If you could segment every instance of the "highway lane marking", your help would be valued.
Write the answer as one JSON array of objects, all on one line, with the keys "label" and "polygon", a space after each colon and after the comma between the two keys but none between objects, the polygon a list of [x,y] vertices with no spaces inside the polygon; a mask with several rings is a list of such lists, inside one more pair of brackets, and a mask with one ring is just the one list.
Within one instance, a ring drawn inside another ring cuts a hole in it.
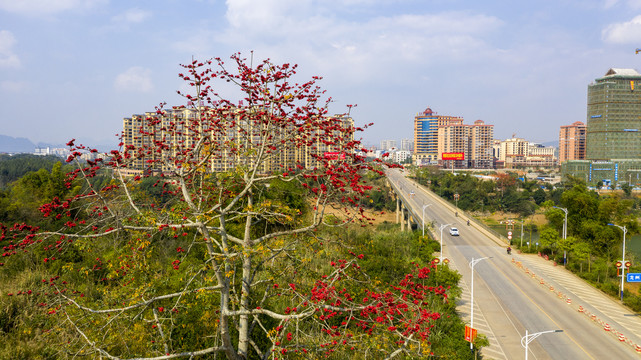
[{"label": "highway lane marking", "polygon": [[[552,317],[539,306],[534,301],[531,297],[530,297],[506,275],[506,273],[502,271],[498,268],[496,264],[490,262],[496,269],[500,273],[512,283],[523,295],[527,299],[539,309],[541,313],[548,317],[549,320],[557,326],[560,327],[558,323],[552,319]],[[490,293],[503,312],[514,328],[516,332],[520,335],[516,326],[510,317],[507,313],[505,309],[497,299],[495,294],[491,290]],[[591,359],[596,360],[596,359],[589,355],[585,349],[571,336],[566,334],[569,339],[573,342]],[[434,198],[431,200],[437,200],[426,191],[424,191],[428,196]],[[419,206],[418,205],[417,199],[413,199],[415,206]],[[476,247],[477,251],[481,252],[482,246]],[[444,238],[444,246],[447,245]],[[489,289],[488,285],[486,283],[485,286]],[[421,190],[424,190],[423,187],[420,187]],[[465,257],[461,252],[461,256],[462,254],[465,259]],[[496,248],[493,245],[492,248]]]},{"label": "highway lane marking", "polygon": [[[547,277],[557,281],[561,286],[569,290],[576,287],[571,287],[567,285],[568,278],[563,276],[559,276],[553,275],[548,271],[542,269],[537,266],[532,266],[532,268],[536,268]],[[431,193],[423,187],[421,186],[417,188],[422,192],[423,195],[427,195],[427,200],[430,200],[442,203],[445,202],[435,194]],[[509,281],[530,301],[544,314],[555,324],[558,326],[558,324],[551,318],[549,314],[543,311],[533,300],[533,299],[526,295],[524,291],[519,287],[511,280]],[[586,350],[576,342],[576,341],[573,337],[568,335],[568,338],[578,346],[583,352],[587,354]],[[413,182],[405,178],[400,175],[402,180],[416,186]],[[500,270],[497,266],[493,264],[496,269],[507,278],[509,279],[504,272]],[[418,206],[418,199],[409,199],[413,201],[415,206]],[[459,226],[462,227],[460,219],[456,219],[455,222],[460,223]],[[591,299],[591,296],[587,296],[587,298]],[[554,274],[559,274],[558,272],[554,272]],[[478,246],[477,250],[482,247]],[[492,293],[495,298],[496,300],[496,296]],[[592,356],[587,355],[592,359]],[[512,320],[508,317],[507,317],[510,321]],[[504,309],[501,310],[505,313]],[[493,249],[496,246],[492,246]],[[563,282],[565,284],[560,284]],[[574,293],[576,291],[571,291]],[[559,279],[564,281],[557,280]],[[511,324],[514,326],[514,323]]]},{"label": "highway lane marking", "polygon": [[[520,286],[519,286],[504,272],[492,261],[486,262],[493,265],[492,266],[508,280],[514,287],[520,291],[525,298],[526,298],[547,317],[553,323],[559,328],[562,328],[555,320],[534,301],[531,297],[526,294]],[[597,360],[589,354],[573,337],[569,335],[569,333],[565,332],[566,336],[574,343],[591,359]],[[478,253],[481,253],[481,247],[477,248]],[[496,298],[496,297],[492,291],[489,292]],[[482,255],[488,255],[486,251],[486,253]],[[518,329],[514,328],[518,333]],[[499,306],[502,307],[499,302]],[[512,322],[510,318],[510,322]]]},{"label": "highway lane marking", "polygon": [[556,271],[548,267],[545,268],[534,265],[535,261],[528,259],[521,263],[527,264],[528,268],[533,269],[537,272],[556,282],[556,285],[563,287],[576,296],[575,300],[587,302],[592,308],[619,324],[625,329],[633,334],[637,334],[641,333],[641,321],[634,319],[624,317],[631,312],[629,309],[622,309],[619,304],[615,304],[611,298],[604,294],[596,292],[595,288],[573,274],[560,271]]},{"label": "highway lane marking", "polygon": [[[497,354],[501,354],[503,358],[507,360],[507,357],[499,341],[498,340],[478,303],[475,303],[475,312],[478,312],[480,318],[475,320],[484,322],[486,326],[487,324],[488,331],[484,331],[481,333],[485,334],[490,344],[489,346],[482,349],[481,352],[484,353],[486,349],[491,351]],[[462,284],[466,291],[461,294],[461,301],[465,298],[468,302],[471,301],[470,296],[471,298],[470,290],[465,280],[461,279]],[[470,318],[469,307],[465,306],[466,307],[460,306],[464,310],[459,312],[465,314],[465,318]],[[460,273],[459,269],[451,262],[449,266],[453,268]],[[504,313],[506,312],[499,303],[499,305]],[[498,350],[494,348],[498,346]],[[460,254],[464,257],[464,255]]]},{"label": "highway lane marking", "polygon": [[[590,285],[584,282],[582,284],[586,291],[592,290],[591,294],[582,298],[575,297],[575,300],[582,301],[589,301],[585,311],[588,307],[601,313],[600,316],[604,318],[597,321],[602,325],[610,322],[613,329],[612,331],[621,334],[618,330],[613,330],[619,326],[622,326],[624,330],[629,332],[636,336],[641,328],[635,330],[641,323],[634,323],[631,327],[624,317],[631,311],[618,303],[614,303],[612,299],[606,295],[600,292],[595,288],[590,287]],[[547,279],[548,282],[553,281],[558,288],[565,288],[566,292],[568,287],[561,282]],[[635,340],[628,338],[627,344],[634,346]],[[534,267],[524,266],[535,274]],[[520,261],[521,265],[526,265],[528,261]],[[594,304],[604,304],[599,307]],[[574,296],[577,294],[570,294],[569,295]],[[571,273],[566,276],[570,277]],[[539,275],[540,279],[543,276]],[[541,271],[540,274],[545,272]]]}]

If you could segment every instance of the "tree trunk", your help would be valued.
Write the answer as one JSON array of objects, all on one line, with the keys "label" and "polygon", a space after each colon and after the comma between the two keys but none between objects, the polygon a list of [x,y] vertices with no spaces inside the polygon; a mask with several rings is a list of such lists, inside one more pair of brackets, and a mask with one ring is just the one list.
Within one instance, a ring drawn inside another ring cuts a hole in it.
[{"label": "tree trunk", "polygon": [[[240,311],[249,310],[250,306],[250,288],[252,271],[251,252],[252,245],[251,234],[251,225],[253,217],[249,215],[247,215],[244,233],[244,249],[242,271],[242,285],[240,304]],[[242,359],[248,359],[250,333],[249,335],[249,315],[244,314],[239,316],[239,325],[238,329],[239,333],[238,353]],[[253,197],[248,194],[248,207],[251,208],[253,204]]]},{"label": "tree trunk", "polygon": [[[230,288],[230,282],[226,275],[226,274],[230,269],[228,263],[223,267],[218,267],[215,273],[218,281],[223,287],[220,292],[221,296],[220,301],[220,318],[219,329],[223,345],[226,348],[225,353],[228,359],[237,359],[238,355],[234,349],[231,338],[230,326],[232,324],[228,315],[229,310]],[[226,235],[223,231],[221,235],[221,243],[225,249],[228,245]],[[225,217],[224,214],[220,216],[221,229],[225,229]],[[210,254],[214,253],[213,249],[210,242],[208,242],[208,250],[210,247]]]}]

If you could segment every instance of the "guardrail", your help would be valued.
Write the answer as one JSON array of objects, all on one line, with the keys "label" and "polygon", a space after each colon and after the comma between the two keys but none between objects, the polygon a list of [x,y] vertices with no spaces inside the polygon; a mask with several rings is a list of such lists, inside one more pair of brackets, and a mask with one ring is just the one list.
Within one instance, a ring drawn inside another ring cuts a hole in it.
[{"label": "guardrail", "polygon": [[409,202],[401,190],[397,188],[395,184],[391,181],[389,181],[390,185],[394,191],[404,204],[406,204],[405,208],[412,214],[412,218],[415,219],[416,224],[420,226],[420,225],[423,225],[419,223],[422,219],[412,208]]},{"label": "guardrail", "polygon": [[[456,209],[454,205],[448,201],[439,196],[428,188],[409,178],[405,178],[417,185],[417,188],[429,194],[443,205],[450,208],[451,211],[455,212],[459,212],[459,217],[465,220],[469,220],[472,225],[494,239],[497,244],[505,246],[509,244],[509,240],[504,236],[488,226],[469,215],[465,212],[459,209]],[[403,200],[405,202],[406,200],[404,196],[394,183],[390,181],[391,186],[394,190]],[[420,219],[420,217],[416,215],[415,219]],[[405,207],[411,210],[411,207],[407,206]],[[415,215],[414,211],[411,212]],[[431,230],[430,232],[435,235]]]}]

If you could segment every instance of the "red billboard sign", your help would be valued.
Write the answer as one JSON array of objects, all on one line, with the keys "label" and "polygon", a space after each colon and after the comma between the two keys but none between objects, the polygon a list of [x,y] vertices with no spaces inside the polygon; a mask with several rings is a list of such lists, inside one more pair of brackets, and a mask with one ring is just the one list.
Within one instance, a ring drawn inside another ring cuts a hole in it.
[{"label": "red billboard sign", "polygon": [[465,153],[461,152],[455,152],[445,153],[446,152],[442,153],[442,160],[465,160]]},{"label": "red billboard sign", "polygon": [[335,152],[325,152],[324,154],[324,158],[330,160],[337,160],[339,159],[344,160],[345,158],[345,153]]}]

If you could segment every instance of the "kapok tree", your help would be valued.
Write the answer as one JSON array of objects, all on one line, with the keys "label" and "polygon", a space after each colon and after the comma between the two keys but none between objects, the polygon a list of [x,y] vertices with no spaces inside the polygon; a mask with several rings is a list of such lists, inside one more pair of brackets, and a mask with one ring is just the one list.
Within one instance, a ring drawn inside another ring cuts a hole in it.
[{"label": "kapok tree", "polygon": [[[431,268],[417,268],[415,273],[379,290],[357,266],[362,254],[352,253],[345,258],[330,259],[322,256],[324,241],[317,236],[319,228],[368,220],[358,203],[369,188],[362,180],[363,171],[373,171],[361,154],[349,114],[328,116],[329,101],[316,83],[319,77],[303,83],[290,83],[297,67],[264,61],[255,67],[235,54],[231,71],[221,59],[186,64],[180,76],[193,90],[183,93],[187,105],[165,109],[163,104],[153,112],[127,120],[120,149],[98,159],[81,161],[82,153],[95,151],[69,141],[72,154],[66,161],[79,164],[66,181],[67,187],[83,185],[83,191],[68,199],[55,199],[40,208],[45,217],[65,222],[62,228],[47,231],[24,224],[3,227],[2,241],[7,259],[35,249],[44,254],[40,264],[49,274],[32,293],[42,297],[42,309],[57,320],[49,332],[60,341],[60,357],[86,355],[111,359],[130,358],[164,359],[219,354],[231,359],[266,358],[297,354],[302,357],[347,356],[392,357],[400,353],[429,354],[432,329],[439,324],[440,314],[429,310],[447,301],[446,289],[427,284]],[[216,89],[227,89],[239,97],[232,101]],[[107,175],[109,182],[94,180]]]}]

